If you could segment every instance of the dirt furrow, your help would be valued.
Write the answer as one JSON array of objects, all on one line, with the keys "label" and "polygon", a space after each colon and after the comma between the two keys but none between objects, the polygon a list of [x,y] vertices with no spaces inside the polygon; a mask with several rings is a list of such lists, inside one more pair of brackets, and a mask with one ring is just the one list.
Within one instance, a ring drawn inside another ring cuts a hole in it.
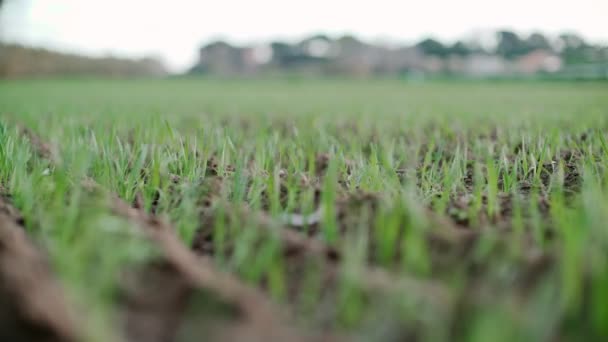
[{"label": "dirt furrow", "polygon": [[[267,333],[289,335],[291,340],[299,336],[284,328],[284,316],[270,303],[262,292],[244,284],[235,277],[215,269],[209,255],[199,249],[195,238],[194,252],[185,247],[175,234],[174,228],[167,222],[130,205],[116,196],[112,196],[110,203],[112,211],[118,216],[125,218],[141,228],[161,249],[165,258],[160,265],[151,265],[148,270],[153,278],[160,282],[166,281],[167,275],[174,279],[166,284],[167,291],[152,304],[140,299],[135,300],[137,309],[131,311],[131,316],[127,315],[127,331],[135,330],[131,336],[138,337],[146,336],[158,341],[170,340],[180,324],[180,317],[183,313],[194,288],[204,288],[218,295],[225,301],[236,305],[241,312],[247,326],[266,327],[261,330]],[[337,248],[327,245],[320,240],[288,227],[269,229],[282,224],[276,222],[263,212],[253,212],[245,207],[233,207],[230,211],[251,221],[256,222],[255,226],[267,232],[276,232],[285,255],[290,262],[301,265],[305,262],[317,260],[324,264],[325,272],[330,282],[335,284],[337,275],[342,271],[341,264],[342,252]],[[359,273],[357,277],[363,288],[370,292],[403,291],[423,298],[427,303],[442,307],[450,304],[450,295],[448,290],[436,284],[402,276],[397,277],[381,268],[367,265]],[[39,156],[51,160],[59,160],[47,143],[28,130],[21,129],[28,136]],[[461,237],[446,232],[433,238],[448,243]],[[91,190],[103,190],[93,181],[88,180],[82,185]],[[201,229],[209,232],[213,227],[204,225]],[[146,308],[157,313],[143,312]],[[136,316],[148,317],[143,321]],[[157,329],[149,329],[152,325]],[[132,324],[129,328],[129,320]]]},{"label": "dirt furrow", "polygon": [[[114,214],[127,220],[140,228],[161,250],[164,258],[160,263],[147,265],[143,271],[148,277],[153,273],[156,281],[161,282],[163,288],[156,288],[163,292],[151,294],[156,298],[143,298],[140,292],[139,298],[130,298],[131,308],[126,311],[127,338],[134,340],[161,341],[174,341],[180,325],[180,318],[194,289],[202,289],[211,293],[237,309],[240,319],[235,323],[223,323],[222,329],[215,329],[216,335],[206,336],[211,340],[237,340],[246,335],[248,340],[287,340],[294,341],[311,340],[297,333],[287,324],[285,315],[260,291],[243,283],[237,278],[216,268],[211,259],[197,255],[180,241],[175,232],[175,228],[168,222],[154,215],[133,207],[117,196],[111,194],[110,208]],[[32,131],[23,126],[19,126],[20,132],[29,139],[34,151],[40,157],[46,159],[53,165],[57,165],[60,159],[55,149]],[[91,179],[83,181],[82,185],[90,191],[105,191]],[[142,312],[142,308],[154,309],[151,312]],[[131,294],[139,290],[132,289]]]},{"label": "dirt furrow", "polygon": [[[254,338],[286,338],[300,340],[301,338],[287,327],[285,318],[263,293],[245,284],[235,277],[217,269],[209,258],[198,256],[185,246],[178,238],[175,233],[175,229],[167,222],[155,216],[136,209],[121,200],[114,198],[111,202],[112,211],[117,215],[127,219],[142,228],[145,232],[161,249],[167,261],[186,281],[194,286],[208,290],[217,295],[226,302],[236,306],[242,315],[243,321],[242,329],[256,331],[258,337],[250,336]],[[183,295],[187,295],[185,290]]]},{"label": "dirt furrow", "polygon": [[117,215],[125,218],[141,227],[151,239],[155,241],[162,250],[167,259],[184,275],[192,282],[210,289],[219,294],[227,300],[235,302],[242,306],[243,311],[255,319],[260,319],[264,320],[274,316],[271,311],[267,301],[264,297],[250,287],[244,285],[232,276],[217,270],[209,259],[197,257],[194,253],[184,246],[175,234],[175,229],[167,222],[153,215],[147,214],[132,207],[124,201],[115,198],[111,201],[112,211]]},{"label": "dirt furrow", "polygon": [[[261,211],[254,212],[247,207],[228,204],[224,204],[224,208],[221,212],[225,214],[229,213],[227,219],[234,218],[239,222],[248,222],[248,228],[255,229],[262,235],[268,236],[272,235],[279,240],[283,255],[288,262],[301,265],[309,261],[323,263],[325,276],[330,285],[335,285],[336,277],[343,271],[343,252],[340,248],[331,246],[313,236],[308,236],[304,233],[284,225]],[[365,291],[381,293],[402,291],[423,299],[428,303],[442,307],[449,305],[451,299],[450,292],[445,288],[435,283],[401,275],[397,276],[382,268],[371,265],[366,265],[357,272],[357,281]],[[193,243],[195,250],[202,254],[213,254],[205,249],[205,245],[213,240],[213,228],[211,223],[213,218],[202,219],[202,224]],[[451,243],[458,239],[456,235],[445,234],[434,237],[445,243]],[[299,279],[290,279],[294,283],[299,283]]]},{"label": "dirt furrow", "polygon": [[0,341],[80,341],[81,334],[75,321],[75,316],[70,306],[67,302],[62,289],[53,276],[47,259],[27,237],[24,230],[22,217],[3,195],[0,198],[0,303]]}]

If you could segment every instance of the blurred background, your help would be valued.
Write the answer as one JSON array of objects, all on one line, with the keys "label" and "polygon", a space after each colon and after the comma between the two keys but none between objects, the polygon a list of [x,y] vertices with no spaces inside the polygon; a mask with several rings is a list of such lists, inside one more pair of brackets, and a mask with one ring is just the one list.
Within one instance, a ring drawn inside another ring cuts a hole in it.
[{"label": "blurred background", "polygon": [[201,77],[273,77],[280,76],[365,78],[378,77],[396,77],[415,80],[441,78],[608,79],[608,0],[557,1],[553,0],[522,1],[498,1],[465,0],[453,2],[432,0],[422,2],[380,0],[356,3],[347,0],[294,2],[274,0],[217,2],[178,0],[169,2],[134,0],[0,0],[0,78],[19,78],[100,76],[113,78],[182,76]]}]

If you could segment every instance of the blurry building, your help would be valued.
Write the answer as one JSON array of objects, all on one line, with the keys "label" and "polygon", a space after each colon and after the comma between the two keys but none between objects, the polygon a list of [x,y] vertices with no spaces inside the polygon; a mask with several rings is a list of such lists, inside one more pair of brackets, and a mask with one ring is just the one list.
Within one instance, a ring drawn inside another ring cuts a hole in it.
[{"label": "blurry building", "polygon": [[336,39],[323,35],[314,35],[295,43],[276,41],[269,44],[236,47],[224,42],[217,42],[206,45],[199,51],[199,60],[191,72],[221,75],[291,74],[321,76],[331,75],[336,76],[365,77],[402,75],[408,77],[449,76],[478,78],[523,76],[552,73],[551,78],[560,73],[568,71],[568,75],[575,74],[584,68],[573,65],[590,65],[584,71],[584,75],[592,73],[598,77],[604,77],[604,66],[608,58],[608,49],[581,43],[575,46],[565,41],[561,50],[551,46],[542,34],[534,34],[524,40],[514,33],[504,31],[496,48],[485,48],[478,42],[465,42],[459,41],[446,45],[434,39],[426,39],[414,45],[398,47],[381,44],[372,44],[347,35]]},{"label": "blurry building", "polygon": [[246,71],[247,53],[241,48],[234,47],[222,41],[218,41],[209,44],[201,48],[199,52],[199,60],[196,69],[201,72],[225,75],[235,75],[243,73]]},{"label": "blurry building", "polygon": [[517,59],[515,66],[516,71],[521,74],[536,74],[540,72],[558,72],[562,67],[562,59],[557,55],[549,51],[539,49],[531,52]]},{"label": "blurry building", "polygon": [[473,54],[466,58],[463,64],[463,70],[464,74],[473,77],[492,77],[505,75],[509,73],[509,63],[504,58],[495,55],[481,54]]}]

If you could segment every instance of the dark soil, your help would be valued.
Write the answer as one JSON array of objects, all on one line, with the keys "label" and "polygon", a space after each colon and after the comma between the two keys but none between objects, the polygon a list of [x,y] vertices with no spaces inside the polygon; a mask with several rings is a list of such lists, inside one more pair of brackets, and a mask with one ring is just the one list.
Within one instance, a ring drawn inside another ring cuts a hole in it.
[{"label": "dark soil", "polygon": [[[335,312],[328,308],[336,303],[336,291],[339,284],[339,275],[342,270],[342,247],[327,245],[317,236],[302,232],[273,219],[262,212],[253,212],[247,208],[227,204],[219,210],[212,208],[205,210],[201,220],[202,224],[193,242],[193,247],[199,254],[212,255],[218,252],[214,245],[214,223],[220,215],[226,227],[235,227],[237,222],[247,222],[246,229],[255,229],[258,234],[259,244],[277,238],[280,245],[280,252],[285,263],[284,278],[287,288],[287,300],[293,310],[299,311],[300,296],[304,293],[303,288],[307,272],[315,274],[321,291],[317,294],[320,300],[328,306],[319,307],[316,313],[307,312],[321,326],[335,321]],[[363,269],[358,280],[363,291],[369,293],[389,293],[403,289],[414,291],[436,305],[446,305],[449,295],[435,284],[398,277],[385,270],[370,265],[367,269]],[[339,217],[346,216],[347,210],[355,210],[379,199],[373,195],[363,193],[352,198],[339,200]],[[446,234],[433,237],[447,244],[454,242],[454,238]],[[232,246],[228,245],[222,251],[228,259],[233,251]],[[342,234],[349,234],[346,220],[341,220]],[[227,234],[240,234],[243,230],[236,230]],[[266,282],[263,278],[261,282],[263,289]]]},{"label": "dark soil", "polygon": [[22,220],[16,209],[4,199],[0,197],[0,303],[0,341],[79,341],[79,334],[74,315],[64,296],[61,288],[54,278],[46,259],[28,239],[21,224]]},{"label": "dark soil", "polygon": [[175,268],[165,262],[156,262],[126,273],[121,294],[120,301],[123,308],[123,320],[125,335],[129,341],[173,341],[180,324],[181,318],[185,310],[187,302],[194,290],[193,286],[180,275]]},{"label": "dark soil", "polygon": [[[292,339],[301,339],[299,335],[286,325],[279,310],[274,308],[268,299],[263,295],[231,275],[217,271],[208,259],[202,259],[182,245],[175,235],[175,229],[156,217],[131,207],[121,200],[113,199],[112,204],[114,213],[139,226],[160,248],[165,256],[161,263],[161,268],[155,265],[144,266],[143,279],[136,280],[136,291],[128,291],[126,312],[127,334],[138,339],[147,337],[150,333],[147,327],[154,322],[163,322],[155,326],[154,334],[157,341],[174,340],[180,326],[187,320],[183,316],[185,306],[191,300],[195,289],[200,289],[211,294],[227,306],[229,311],[236,313],[236,318],[229,325],[239,327],[225,331],[245,329],[256,334],[250,337],[255,340],[281,336]],[[167,290],[161,292],[146,290],[147,277],[152,277],[158,283],[164,283]]]},{"label": "dark soil", "polygon": [[[240,341],[244,335],[251,341],[284,340],[297,341],[310,340],[294,330],[289,326],[280,310],[264,295],[231,275],[217,270],[209,258],[201,258],[182,244],[175,234],[175,229],[169,224],[155,215],[157,208],[153,202],[151,215],[144,211],[141,195],[136,196],[134,203],[130,205],[115,195],[110,194],[110,207],[113,213],[139,227],[162,251],[163,257],[159,260],[146,265],[126,277],[120,296],[122,302],[124,334],[131,340],[150,341],[200,340],[201,333],[215,341],[234,341],[237,337]],[[200,291],[210,294],[211,301],[205,301],[204,307],[213,302],[212,306],[220,306],[230,319],[225,321],[219,320],[215,314],[206,320],[196,319],[195,325],[184,315],[191,316],[192,312],[190,304]],[[45,142],[31,131],[24,128],[21,132],[28,137],[37,154],[42,158],[48,159],[51,165],[56,165],[59,159]],[[64,324],[53,341],[73,340],[74,334],[67,330],[73,325]],[[93,179],[85,179],[81,185],[89,191],[101,193],[105,192]],[[19,292],[29,301],[40,298]],[[177,185],[179,178],[171,176],[170,181],[172,185]],[[24,329],[24,333],[35,333],[36,329]],[[212,174],[216,166],[211,160],[210,169]],[[0,204],[4,211],[9,212],[11,208]],[[190,337],[193,328],[200,333]],[[47,311],[39,313],[34,310],[34,314],[49,315]],[[49,317],[49,319],[62,319],[61,315]],[[7,329],[12,334],[22,330]],[[3,265],[0,254],[0,272]],[[33,286],[28,282],[23,287]],[[146,173],[140,175],[145,179]]]}]

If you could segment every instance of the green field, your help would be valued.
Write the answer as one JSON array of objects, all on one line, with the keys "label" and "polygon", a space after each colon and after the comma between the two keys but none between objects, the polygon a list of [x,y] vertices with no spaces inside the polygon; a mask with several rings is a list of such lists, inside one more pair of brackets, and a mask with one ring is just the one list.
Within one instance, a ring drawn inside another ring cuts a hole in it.
[{"label": "green field", "polygon": [[[587,341],[608,339],[608,83],[438,82],[307,80],[119,80],[0,81],[0,304],[0,340],[173,341],[229,340],[292,341]],[[27,237],[16,234],[22,225]],[[40,252],[39,259],[27,257]]]}]

